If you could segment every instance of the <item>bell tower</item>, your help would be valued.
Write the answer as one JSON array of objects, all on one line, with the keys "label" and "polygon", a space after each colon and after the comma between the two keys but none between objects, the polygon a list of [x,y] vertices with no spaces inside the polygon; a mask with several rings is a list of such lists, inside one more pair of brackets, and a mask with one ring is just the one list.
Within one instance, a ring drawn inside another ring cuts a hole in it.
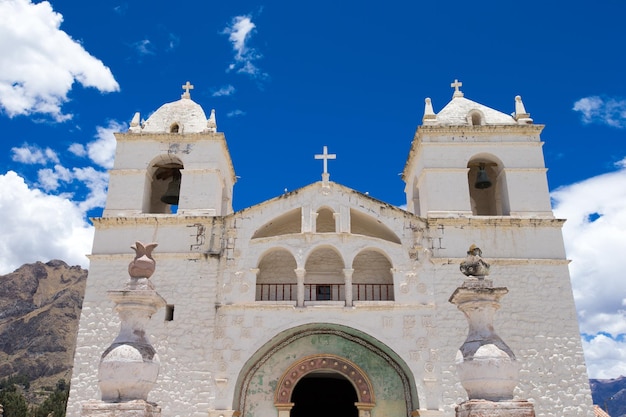
[{"label": "bell tower", "polygon": [[552,218],[550,201],[540,135],[544,125],[535,125],[525,109],[520,96],[515,97],[515,113],[508,115],[466,98],[460,88],[463,84],[456,80],[451,85],[454,89],[452,100],[436,115],[430,99],[426,97],[423,124],[417,129],[403,174],[408,211],[424,217],[487,216],[537,217]]},{"label": "bell tower", "polygon": [[109,189],[103,217],[123,217],[156,214],[168,214],[222,216],[232,213],[232,191],[236,178],[224,134],[217,131],[214,109],[208,120],[201,106],[191,100],[190,91],[194,86],[187,82],[180,100],[163,105],[145,121],[140,120],[139,112],[134,115],[128,132],[116,134],[117,145],[114,167],[110,172]]}]

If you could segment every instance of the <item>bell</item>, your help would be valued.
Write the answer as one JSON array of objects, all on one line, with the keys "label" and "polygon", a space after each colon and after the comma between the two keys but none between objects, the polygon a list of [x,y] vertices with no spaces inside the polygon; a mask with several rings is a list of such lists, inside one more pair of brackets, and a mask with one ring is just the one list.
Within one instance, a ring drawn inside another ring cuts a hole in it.
[{"label": "bell", "polygon": [[163,203],[170,205],[178,205],[180,192],[181,180],[180,178],[173,178],[171,182],[168,185],[167,189],[163,195],[160,199]]},{"label": "bell", "polygon": [[488,177],[487,173],[485,169],[485,164],[480,164],[479,169],[476,177],[475,188],[480,189],[486,189],[491,187],[492,183]]}]

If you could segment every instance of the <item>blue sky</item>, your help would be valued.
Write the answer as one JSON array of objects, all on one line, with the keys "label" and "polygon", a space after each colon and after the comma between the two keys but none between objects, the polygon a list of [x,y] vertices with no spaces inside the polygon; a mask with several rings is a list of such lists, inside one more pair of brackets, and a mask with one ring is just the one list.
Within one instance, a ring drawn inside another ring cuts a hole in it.
[{"label": "blue sky", "polygon": [[623,25],[626,5],[623,1],[568,2],[566,7],[556,2],[483,2],[247,1],[56,1],[0,0],[0,190],[0,273],[8,273],[24,263],[57,258],[86,266],[93,230],[86,217],[100,214],[115,145],[112,132],[126,130],[135,111],[146,118],[162,104],[180,99],[181,85],[189,80],[195,87],[190,96],[208,112],[216,108],[218,129],[225,133],[239,180],[234,189],[234,209],[244,208],[321,179],[321,162],[312,157],[326,145],[338,158],[329,162],[330,179],[395,205],[405,204],[401,173],[416,126],[421,122],[425,97],[431,97],[436,113],[452,98],[451,82],[458,77],[466,97],[506,113],[514,112],[514,97],[519,94],[535,122],[547,125],[542,135],[548,175],[556,216],[568,218],[564,232],[590,376],[605,378],[626,375],[626,282],[620,261],[626,251],[626,88],[623,71],[626,34]]}]

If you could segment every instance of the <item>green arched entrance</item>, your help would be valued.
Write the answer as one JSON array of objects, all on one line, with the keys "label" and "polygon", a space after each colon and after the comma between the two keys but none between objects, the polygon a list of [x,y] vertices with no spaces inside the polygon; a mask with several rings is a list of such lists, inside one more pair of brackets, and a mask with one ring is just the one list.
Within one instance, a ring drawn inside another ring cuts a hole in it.
[{"label": "green arched entrance", "polygon": [[[412,411],[419,408],[414,379],[406,363],[392,350],[378,340],[358,330],[344,326],[329,324],[311,324],[290,329],[279,334],[261,348],[247,361],[238,378],[233,407],[243,417],[265,416],[296,417],[309,417],[301,411],[295,401],[316,403],[323,411],[323,415],[332,417],[335,408],[345,410],[341,417],[350,417],[355,411],[358,416],[410,416]],[[329,394],[331,385],[336,388]],[[342,394],[334,396],[340,389]]]}]

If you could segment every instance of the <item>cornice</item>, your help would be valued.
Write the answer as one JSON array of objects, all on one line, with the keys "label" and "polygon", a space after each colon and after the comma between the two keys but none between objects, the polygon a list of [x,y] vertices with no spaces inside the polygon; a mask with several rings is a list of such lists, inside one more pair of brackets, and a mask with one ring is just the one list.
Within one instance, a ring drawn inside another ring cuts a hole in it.
[{"label": "cornice", "polygon": [[476,216],[474,217],[452,217],[448,218],[436,217],[430,217],[425,219],[430,227],[434,227],[441,225],[455,227],[477,227],[475,228],[495,226],[496,227],[508,227],[512,228],[527,227],[548,227],[561,228],[566,220],[554,218],[526,218],[503,216]]},{"label": "cornice", "polygon": [[[497,265],[498,266],[515,266],[538,265],[568,265],[571,261],[567,259],[547,258],[485,258],[491,266]],[[458,269],[458,265],[467,258],[445,257],[438,257],[432,256],[429,261],[438,266],[452,265]],[[463,278],[461,274],[459,278]],[[493,277],[497,277],[495,274]]]},{"label": "cornice", "polygon": [[189,216],[174,214],[175,215],[157,214],[151,214],[147,215],[130,216],[114,217],[99,217],[90,219],[94,225],[96,229],[105,229],[110,227],[129,226],[142,226],[184,225],[199,223],[222,223],[222,218],[213,216]]},{"label": "cornice", "polygon": [[421,134],[440,135],[448,135],[451,133],[458,133],[472,135],[492,134],[502,132],[511,133],[540,134],[546,125],[538,124],[527,125],[517,124],[511,125],[482,125],[478,126],[460,125],[419,125],[416,132],[416,136]]}]

